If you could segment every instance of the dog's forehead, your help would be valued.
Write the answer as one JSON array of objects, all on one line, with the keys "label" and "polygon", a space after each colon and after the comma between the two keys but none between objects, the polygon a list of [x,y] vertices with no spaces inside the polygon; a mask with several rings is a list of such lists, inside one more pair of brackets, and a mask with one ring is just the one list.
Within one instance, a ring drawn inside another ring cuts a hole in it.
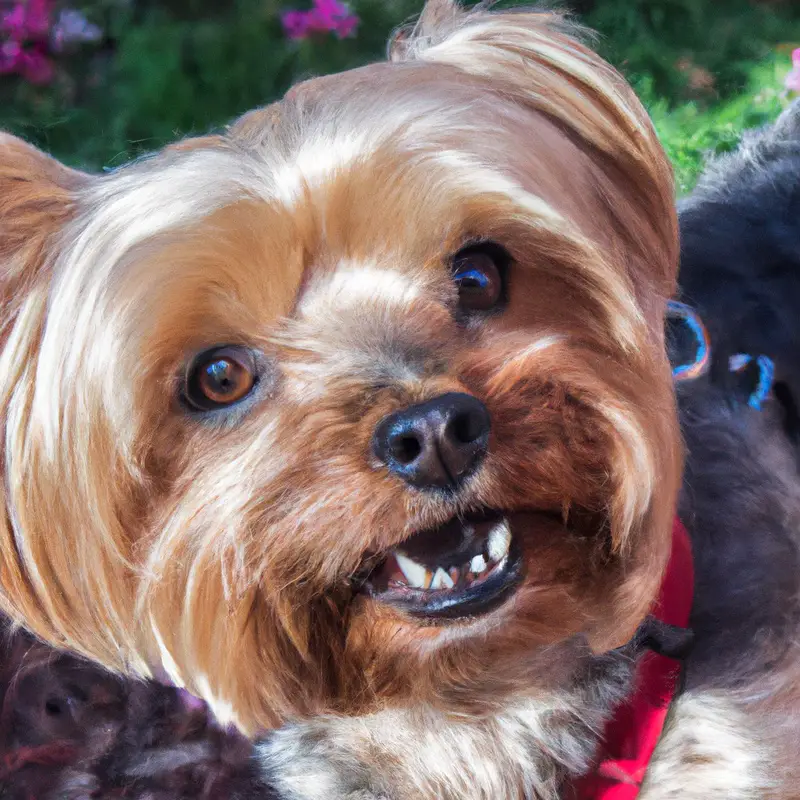
[{"label": "dog's forehead", "polygon": [[[454,285],[447,278],[447,262],[461,246],[477,239],[496,239],[514,254],[515,235],[525,236],[531,265],[549,257],[584,265],[599,261],[592,242],[600,225],[591,159],[555,122],[454,69],[437,65],[381,65],[312,83],[278,104],[246,115],[225,134],[167,151],[99,182],[89,199],[92,212],[78,222],[87,229],[68,258],[59,274],[75,277],[75,292],[79,281],[111,280],[130,308],[148,308],[153,340],[168,340],[182,352],[247,335],[267,335],[288,318],[307,315],[318,320],[351,317],[362,307],[420,308],[452,295]],[[147,291],[157,280],[159,292]]]},{"label": "dog's forehead", "polygon": [[[302,276],[296,276],[297,294],[295,308],[302,309],[305,295],[319,295],[323,286],[343,302],[372,295],[404,303],[426,287],[445,256],[472,235],[476,239],[492,232],[493,210],[499,202],[531,204],[541,201],[541,214],[553,216],[552,203],[575,218],[570,199],[580,195],[581,176],[577,177],[572,143],[550,121],[504,99],[459,71],[435,65],[376,65],[349,73],[315,80],[295,88],[282,102],[247,115],[231,129],[230,137],[247,148],[266,170],[271,203],[295,234],[295,245],[303,251]],[[297,261],[277,261],[275,270],[297,269]]]},{"label": "dog's forehead", "polygon": [[417,177],[431,165],[457,167],[457,162],[525,175],[525,179],[541,186],[552,184],[549,194],[556,199],[572,193],[566,178],[575,176],[574,145],[553,120],[500,92],[493,86],[446,64],[377,64],[340,74],[318,78],[296,86],[281,102],[246,115],[230,129],[230,136],[265,160],[274,177],[276,194],[289,203],[297,200],[306,189],[345,170],[370,171],[374,190],[410,174]]}]

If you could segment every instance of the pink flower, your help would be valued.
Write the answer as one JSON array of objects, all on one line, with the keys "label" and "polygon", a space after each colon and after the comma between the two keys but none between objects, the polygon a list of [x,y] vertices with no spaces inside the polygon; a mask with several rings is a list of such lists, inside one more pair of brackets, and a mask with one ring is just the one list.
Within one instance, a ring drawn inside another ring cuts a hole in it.
[{"label": "pink flower", "polygon": [[294,10],[286,12],[282,17],[282,22],[287,36],[292,39],[304,39],[313,34],[322,34],[332,32],[340,39],[352,35],[359,22],[358,16],[350,13],[349,7],[339,0],[313,0],[312,10],[305,12]]},{"label": "pink flower", "polygon": [[54,73],[54,69],[52,61],[48,58],[44,51],[38,48],[30,48],[23,51],[20,56],[17,71],[23,78],[33,84],[43,84],[48,83],[52,80]]},{"label": "pink flower", "polygon": [[355,15],[352,14],[341,18],[337,21],[337,25],[335,32],[338,38],[345,38],[353,35],[360,19]]},{"label": "pink flower", "polygon": [[12,38],[17,40],[26,39],[42,39],[46,37],[50,28],[50,22],[51,6],[49,0],[19,0],[10,11],[0,17],[0,28]]},{"label": "pink flower", "polygon": [[308,13],[294,10],[283,13],[282,20],[284,30],[288,38],[296,40],[302,39],[307,36],[309,25]]},{"label": "pink flower", "polygon": [[792,61],[793,65],[791,70],[786,76],[784,80],[784,84],[787,89],[791,91],[800,92],[800,48],[796,48],[792,54]]},{"label": "pink flower", "polygon": [[37,84],[47,83],[52,79],[54,72],[53,65],[47,54],[47,39],[49,34],[51,10],[50,0],[19,0],[9,10],[0,15],[0,36],[4,39],[0,43],[0,74],[18,74],[30,82]]}]

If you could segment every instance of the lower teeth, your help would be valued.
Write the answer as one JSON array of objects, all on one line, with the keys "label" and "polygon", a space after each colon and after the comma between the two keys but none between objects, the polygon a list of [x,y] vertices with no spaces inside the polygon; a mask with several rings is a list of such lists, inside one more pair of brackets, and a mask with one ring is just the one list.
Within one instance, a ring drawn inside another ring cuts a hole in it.
[{"label": "lower teeth", "polygon": [[440,566],[436,571],[430,584],[430,589],[434,590],[437,589],[448,589],[453,588],[454,584],[448,573],[444,571]]},{"label": "lower teeth", "polygon": [[388,584],[396,588],[409,588],[427,591],[445,591],[466,588],[485,579],[504,565],[506,561],[511,542],[511,532],[505,519],[493,525],[486,538],[483,552],[476,555],[467,563],[460,566],[438,567],[429,568],[401,552],[395,551],[387,562]]},{"label": "lower teeth", "polygon": [[482,555],[476,555],[470,563],[470,572],[477,575],[481,573],[487,569],[487,563],[485,559]]},{"label": "lower teeth", "polygon": [[439,567],[432,571],[417,563],[400,553],[395,553],[393,557],[396,561],[397,569],[393,571],[392,585],[432,591],[449,590],[459,586],[468,586],[477,581],[483,580],[506,562],[505,552],[499,560],[490,559],[482,555],[475,556],[469,563],[460,568],[451,567],[447,570]]}]

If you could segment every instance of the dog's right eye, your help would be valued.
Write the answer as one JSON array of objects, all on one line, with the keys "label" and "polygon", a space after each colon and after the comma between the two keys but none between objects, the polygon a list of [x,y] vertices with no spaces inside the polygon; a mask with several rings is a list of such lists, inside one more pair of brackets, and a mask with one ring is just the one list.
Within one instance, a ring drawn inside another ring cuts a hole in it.
[{"label": "dog's right eye", "polygon": [[243,347],[226,346],[211,349],[200,354],[192,361],[187,372],[183,394],[188,405],[198,411],[209,411],[226,407],[241,401],[250,394],[257,382],[255,359],[251,351]]}]

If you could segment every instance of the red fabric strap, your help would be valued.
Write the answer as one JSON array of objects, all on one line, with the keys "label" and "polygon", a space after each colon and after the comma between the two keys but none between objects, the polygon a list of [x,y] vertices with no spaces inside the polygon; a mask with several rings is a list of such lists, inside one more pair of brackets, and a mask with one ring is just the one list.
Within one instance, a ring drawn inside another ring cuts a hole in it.
[{"label": "red fabric strap", "polygon": [[[581,779],[576,785],[578,800],[634,800],[639,794],[640,786],[664,726],[669,707],[676,690],[680,674],[680,662],[648,651],[641,659],[637,672],[635,692],[617,711],[606,727],[600,761],[594,773]],[[683,524],[676,517],[673,527],[672,551],[656,605],[652,615],[671,626],[687,627],[693,599],[694,575],[690,540]]]}]

